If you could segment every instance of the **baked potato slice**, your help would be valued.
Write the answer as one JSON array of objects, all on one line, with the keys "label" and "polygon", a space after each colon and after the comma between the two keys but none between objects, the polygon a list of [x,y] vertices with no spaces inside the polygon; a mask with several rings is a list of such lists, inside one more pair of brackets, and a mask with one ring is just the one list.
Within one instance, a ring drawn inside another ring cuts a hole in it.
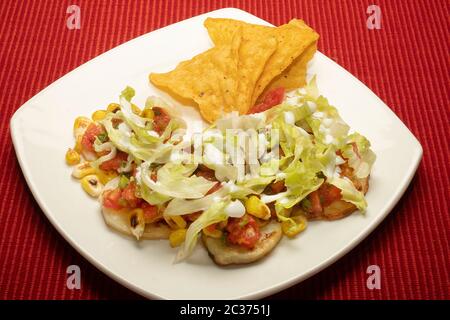
[{"label": "baked potato slice", "polygon": [[[351,203],[342,200],[338,200],[325,207],[321,213],[310,214],[306,214],[307,220],[335,220],[344,218],[352,213],[357,210],[356,206]],[[352,178],[353,183],[357,189],[365,194],[367,193],[369,186],[369,177],[364,178]]]},{"label": "baked potato slice", "polygon": [[260,229],[261,235],[255,247],[251,250],[234,245],[228,245],[221,239],[209,237],[204,234],[202,236],[203,243],[207,249],[210,256],[216,264],[224,266],[224,265],[239,264],[247,264],[261,259],[270,253],[276,246],[282,237],[282,233],[281,224],[274,220]]},{"label": "baked potato slice", "polygon": [[[136,235],[133,234],[129,219],[129,213],[119,210],[114,210],[107,208],[103,207],[102,210],[103,217],[107,225],[113,229],[123,234],[133,237]],[[170,229],[166,224],[162,223],[154,222],[156,223],[145,224],[145,226],[140,239],[154,240],[159,239],[169,239]]]}]

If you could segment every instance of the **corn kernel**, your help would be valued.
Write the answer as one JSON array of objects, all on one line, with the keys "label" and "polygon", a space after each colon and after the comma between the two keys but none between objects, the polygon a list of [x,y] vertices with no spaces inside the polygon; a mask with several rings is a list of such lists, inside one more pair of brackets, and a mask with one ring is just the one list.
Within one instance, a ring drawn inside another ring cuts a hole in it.
[{"label": "corn kernel", "polygon": [[140,238],[143,234],[145,230],[145,219],[143,211],[143,209],[139,208],[138,208],[131,210],[129,213],[129,220],[131,232],[136,238],[138,241]]},{"label": "corn kernel", "polygon": [[103,186],[96,175],[88,175],[81,179],[81,185],[84,191],[93,197],[98,197],[102,191],[103,190]]},{"label": "corn kernel", "polygon": [[141,114],[141,117],[149,119],[153,119],[154,117],[154,113],[152,109],[148,108],[147,108],[143,110]]},{"label": "corn kernel", "polygon": [[245,202],[245,206],[247,213],[248,213],[256,217],[266,220],[270,218],[271,217],[271,213],[269,207],[256,196],[252,195]]},{"label": "corn kernel", "polygon": [[117,172],[112,170],[108,171],[105,171],[100,169],[96,169],[95,172],[99,179],[102,184],[106,184],[107,183],[113,179],[118,176],[118,174]]},{"label": "corn kernel", "polygon": [[75,118],[73,129],[75,137],[76,135],[77,137],[77,132],[81,131],[80,130],[84,131],[90,124],[92,122],[89,118],[82,116]]},{"label": "corn kernel", "polygon": [[203,233],[208,236],[214,238],[218,238],[222,237],[222,231],[216,228],[215,228],[212,230],[208,227],[204,228],[203,229]]},{"label": "corn kernel", "polygon": [[76,142],[74,148],[74,150],[78,152],[80,154],[82,153],[83,149],[81,142],[83,137],[83,135],[77,135],[76,138]]},{"label": "corn kernel", "polygon": [[70,148],[69,148],[65,156],[66,163],[71,166],[74,165],[78,164],[80,161],[80,154],[76,151]]},{"label": "corn kernel", "polygon": [[95,173],[95,169],[91,166],[89,162],[84,162],[75,166],[72,172],[72,176],[75,178],[80,179],[88,175],[94,174]]},{"label": "corn kernel", "polygon": [[168,225],[173,229],[181,229],[186,228],[186,222],[181,216],[177,216],[173,215],[174,216],[164,215],[164,218]]},{"label": "corn kernel", "polygon": [[132,112],[137,115],[140,115],[141,113],[141,112],[140,108],[133,103],[131,105]]},{"label": "corn kernel", "polygon": [[172,231],[169,236],[169,240],[171,247],[176,247],[180,245],[185,241],[186,233],[187,230],[185,229],[178,229],[173,231]]},{"label": "corn kernel", "polygon": [[298,215],[286,220],[282,221],[281,225],[283,233],[287,236],[289,237],[293,237],[295,236],[304,230],[307,226],[307,221],[306,217],[302,215]]},{"label": "corn kernel", "polygon": [[116,103],[110,103],[107,108],[107,112],[115,113],[116,112],[120,110],[120,105]]},{"label": "corn kernel", "polygon": [[93,121],[98,121],[102,120],[106,117],[107,113],[105,110],[98,110],[94,112],[91,117]]}]

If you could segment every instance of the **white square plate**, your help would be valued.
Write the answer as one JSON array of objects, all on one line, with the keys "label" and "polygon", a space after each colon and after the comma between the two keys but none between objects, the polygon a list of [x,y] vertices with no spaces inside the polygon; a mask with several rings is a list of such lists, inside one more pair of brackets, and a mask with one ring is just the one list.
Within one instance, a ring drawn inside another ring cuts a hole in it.
[{"label": "white square plate", "polygon": [[[64,162],[65,151],[73,145],[72,128],[74,119],[80,115],[87,115],[113,101],[117,101],[121,90],[127,85],[134,87],[137,93],[136,100],[141,106],[148,95],[155,94],[166,96],[148,84],[149,72],[166,70],[212,46],[202,21],[208,16],[232,18],[265,25],[270,24],[242,10],[229,8],[215,11],[180,22],[136,38],[99,56],[62,77],[20,107],[11,120],[12,139],[19,162],[31,191],[45,214],[54,226],[71,245],[100,270],[127,287],[147,297],[174,299],[216,299],[261,298],[293,285],[315,274],[341,257],[363,240],[386,216],[400,198],[414,175],[422,155],[421,145],[394,113],[369,89],[335,62],[318,52],[309,66],[308,74],[317,74],[319,89],[338,109],[343,119],[354,129],[369,138],[378,157],[374,166],[367,199],[369,205],[366,215],[356,213],[347,218],[333,222],[312,222],[306,231],[293,240],[283,239],[270,256],[257,263],[244,266],[224,268],[215,265],[200,245],[186,263],[172,264],[176,251],[165,241],[136,241],[117,234],[106,226],[101,215],[99,203],[88,197],[70,176],[71,170]],[[193,129],[202,123],[194,109],[177,105]]]}]

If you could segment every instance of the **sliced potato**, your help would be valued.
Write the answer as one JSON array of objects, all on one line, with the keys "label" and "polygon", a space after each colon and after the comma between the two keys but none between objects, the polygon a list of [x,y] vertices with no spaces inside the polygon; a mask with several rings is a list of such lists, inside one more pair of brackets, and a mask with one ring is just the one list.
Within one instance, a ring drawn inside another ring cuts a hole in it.
[{"label": "sliced potato", "polygon": [[[307,214],[308,220],[335,220],[343,218],[349,215],[357,210],[356,206],[351,203],[341,200],[339,200],[332,203],[328,206],[324,208],[323,212],[318,214]],[[352,181],[357,189],[361,191],[365,194],[367,193],[369,186],[369,177],[361,178],[362,179],[354,178],[353,177]]]},{"label": "sliced potato", "polygon": [[[131,227],[129,223],[129,215],[127,212],[120,210],[119,211],[110,209],[103,207],[102,212],[104,219],[107,225],[113,229],[121,233],[134,237]],[[144,231],[140,239],[146,239],[150,240],[159,239],[168,239],[170,234],[171,230],[168,226],[162,223],[153,223],[149,224],[146,224]]]},{"label": "sliced potato", "polygon": [[204,244],[208,251],[211,258],[219,265],[242,264],[250,263],[258,260],[264,257],[272,251],[281,239],[282,235],[281,225],[277,221],[272,221],[261,229],[261,237],[254,248],[251,250],[237,246],[225,244],[223,240],[221,239],[212,238],[203,234],[202,239]]}]

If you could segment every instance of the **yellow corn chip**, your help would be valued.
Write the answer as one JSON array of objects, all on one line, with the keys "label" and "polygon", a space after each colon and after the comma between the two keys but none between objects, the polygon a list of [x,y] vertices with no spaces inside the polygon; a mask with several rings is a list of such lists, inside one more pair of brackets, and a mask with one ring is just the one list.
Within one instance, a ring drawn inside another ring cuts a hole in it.
[{"label": "yellow corn chip", "polygon": [[170,91],[176,95],[185,98],[194,100],[198,105],[200,112],[205,120],[212,122],[224,114],[236,109],[236,95],[238,92],[238,72],[239,52],[242,36],[242,31],[238,28],[234,32],[229,43],[217,46],[209,50],[194,57],[190,60],[181,62],[175,69],[167,73],[158,74],[154,73],[150,74],[149,79],[156,86]]},{"label": "yellow corn chip", "polygon": [[[255,45],[260,42],[269,37],[275,37],[278,43],[276,51],[269,58],[256,84],[253,92],[250,106],[252,106],[269,83],[291,65],[309,46],[317,41],[319,35],[300,20],[294,20],[289,23],[276,28],[258,25],[250,24],[241,21],[230,19],[222,19],[208,18],[204,23],[213,42],[217,45],[229,43],[234,31],[242,27],[243,37],[250,40]],[[292,72],[292,76],[301,74],[302,66],[296,66]],[[299,59],[303,64],[305,59]]]},{"label": "yellow corn chip", "polygon": [[240,114],[246,114],[252,105],[252,98],[255,85],[263,71],[266,63],[270,57],[275,51],[278,43],[274,37],[268,37],[255,44],[251,39],[244,38],[239,51],[238,78],[239,79],[238,88],[236,99],[236,104]]},{"label": "yellow corn chip", "polygon": [[266,93],[273,89],[283,87],[288,91],[297,88],[303,87],[306,83],[306,77],[307,65],[309,61],[313,57],[315,53],[317,48],[317,44],[313,43],[286,69],[281,74],[274,78],[259,97],[259,100],[266,95]]}]

